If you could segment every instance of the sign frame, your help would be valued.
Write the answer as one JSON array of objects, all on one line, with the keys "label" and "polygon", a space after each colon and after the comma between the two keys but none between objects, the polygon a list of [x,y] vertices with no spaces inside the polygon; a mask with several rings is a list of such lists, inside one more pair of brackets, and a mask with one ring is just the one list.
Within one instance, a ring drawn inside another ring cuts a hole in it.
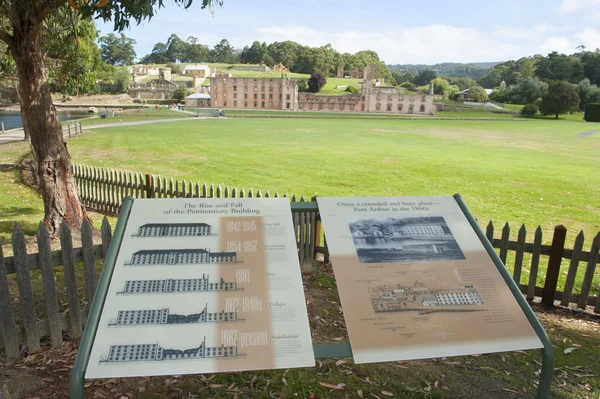
[{"label": "sign frame", "polygon": [[[87,320],[72,372],[70,384],[70,399],[84,399],[85,374],[87,369],[95,336],[98,328],[102,311],[126,227],[134,200],[132,197],[125,197],[107,254]],[[536,399],[545,399],[549,397],[554,369],[554,354],[553,347],[547,334],[531,308],[483,232],[470,212],[459,193],[453,197],[484,247],[543,345],[541,372]],[[315,359],[339,358],[352,356],[352,349],[350,343],[313,345]],[[291,202],[292,213],[312,211],[318,213],[318,206],[316,202]]]}]

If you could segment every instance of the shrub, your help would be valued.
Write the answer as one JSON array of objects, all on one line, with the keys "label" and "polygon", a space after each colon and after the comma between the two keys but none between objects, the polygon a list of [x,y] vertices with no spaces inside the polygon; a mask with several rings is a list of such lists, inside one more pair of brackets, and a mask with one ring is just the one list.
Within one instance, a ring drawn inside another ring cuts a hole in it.
[{"label": "shrub", "polygon": [[403,87],[410,91],[415,91],[417,87],[416,86],[416,85],[411,82],[407,81],[400,84],[400,87]]},{"label": "shrub", "polygon": [[296,80],[296,82],[298,87],[298,91],[301,92],[306,92],[308,88],[308,84],[307,79],[303,78]]},{"label": "shrub", "polygon": [[316,72],[312,74],[308,80],[308,91],[314,93],[315,93],[319,92],[326,83],[326,79],[324,75],[320,72]]},{"label": "shrub", "polygon": [[520,114],[523,116],[527,117],[531,117],[535,116],[538,112],[539,111],[538,107],[534,104],[530,103],[531,104],[527,104],[521,109]]},{"label": "shrub", "polygon": [[345,90],[345,91],[350,93],[353,94],[359,94],[359,90],[354,86],[348,86]]},{"label": "shrub", "polygon": [[187,87],[184,85],[179,85],[172,93],[172,99],[177,102],[184,102],[185,98],[187,95]]},{"label": "shrub", "polygon": [[588,103],[585,107],[584,120],[588,122],[600,122],[600,103]]}]

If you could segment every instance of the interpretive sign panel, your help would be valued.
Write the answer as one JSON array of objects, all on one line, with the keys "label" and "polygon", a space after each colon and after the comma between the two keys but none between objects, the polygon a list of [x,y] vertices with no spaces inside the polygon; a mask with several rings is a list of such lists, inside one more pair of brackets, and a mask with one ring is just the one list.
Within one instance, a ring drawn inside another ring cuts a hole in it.
[{"label": "interpretive sign panel", "polygon": [[97,378],[217,372],[315,366],[314,357],[289,202],[287,198],[255,199],[146,199],[134,200],[93,345],[85,378]]},{"label": "interpretive sign panel", "polygon": [[492,260],[453,197],[358,197],[354,198],[317,198],[353,352],[355,363],[364,363],[485,353],[539,348],[543,346]]}]

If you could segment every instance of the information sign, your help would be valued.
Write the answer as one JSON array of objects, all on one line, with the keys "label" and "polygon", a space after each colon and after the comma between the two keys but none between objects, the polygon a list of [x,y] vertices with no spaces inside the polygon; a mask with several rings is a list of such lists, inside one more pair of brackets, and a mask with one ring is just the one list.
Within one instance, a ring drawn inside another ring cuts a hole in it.
[{"label": "information sign", "polygon": [[219,372],[315,366],[314,357],[289,202],[288,198],[254,199],[140,199],[134,201],[119,251],[98,327],[85,377],[97,378]]},{"label": "information sign", "polygon": [[353,198],[317,198],[354,356],[355,363],[365,363],[474,354],[539,348],[543,345],[481,242],[453,197],[357,197]]}]

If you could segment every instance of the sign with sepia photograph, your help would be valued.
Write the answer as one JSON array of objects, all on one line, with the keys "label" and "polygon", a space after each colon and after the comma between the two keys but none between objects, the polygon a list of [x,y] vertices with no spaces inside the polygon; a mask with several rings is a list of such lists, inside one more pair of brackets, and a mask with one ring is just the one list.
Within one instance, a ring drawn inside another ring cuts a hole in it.
[{"label": "sign with sepia photograph", "polygon": [[140,199],[134,201],[127,223],[90,357],[85,378],[97,378],[221,372],[313,366],[315,363],[289,202],[287,198],[259,199]]},{"label": "sign with sepia photograph", "polygon": [[478,237],[453,197],[358,197],[354,198],[317,198],[353,352],[355,363],[364,363],[439,357],[539,348],[543,346]]}]

